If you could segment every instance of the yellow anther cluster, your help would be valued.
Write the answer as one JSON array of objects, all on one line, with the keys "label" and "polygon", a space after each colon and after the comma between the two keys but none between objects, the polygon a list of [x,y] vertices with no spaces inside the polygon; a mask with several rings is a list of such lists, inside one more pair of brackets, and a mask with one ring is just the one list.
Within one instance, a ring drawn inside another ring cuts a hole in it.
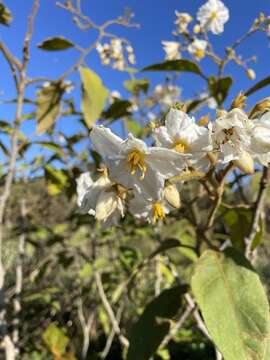
[{"label": "yellow anther cluster", "polygon": [[133,149],[135,150],[130,151],[127,157],[127,164],[130,169],[132,175],[134,175],[136,172],[138,168],[141,173],[141,179],[143,179],[145,175],[147,168],[145,161],[145,154],[139,150],[137,149]]},{"label": "yellow anther cluster", "polygon": [[157,202],[152,205],[153,215],[153,223],[155,224],[159,219],[162,220],[164,219],[166,215],[165,214],[164,208],[162,206],[159,202]]},{"label": "yellow anther cluster", "polygon": [[183,140],[179,140],[175,142],[173,148],[176,151],[180,153],[185,153],[189,151],[189,147],[187,143]]}]

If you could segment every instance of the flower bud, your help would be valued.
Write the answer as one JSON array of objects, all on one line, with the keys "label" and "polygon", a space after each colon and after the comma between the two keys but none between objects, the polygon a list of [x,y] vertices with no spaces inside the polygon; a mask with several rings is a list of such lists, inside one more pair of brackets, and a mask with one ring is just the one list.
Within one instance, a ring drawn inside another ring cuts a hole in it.
[{"label": "flower bud", "polygon": [[256,115],[261,112],[266,111],[268,111],[270,108],[270,97],[268,97],[264,99],[256,104],[250,112],[249,117],[251,118],[253,117],[254,119],[254,115]]},{"label": "flower bud", "polygon": [[198,124],[200,126],[204,126],[208,124],[210,119],[209,114],[203,116],[199,119]]},{"label": "flower bud", "polygon": [[193,31],[196,35],[197,34],[201,32],[201,28],[199,24],[197,24],[193,27]]},{"label": "flower bud", "polygon": [[251,80],[255,80],[256,78],[256,74],[254,70],[250,68],[246,70],[246,74],[249,79]]},{"label": "flower bud", "polygon": [[164,192],[164,196],[166,200],[169,204],[170,205],[175,208],[178,209],[181,207],[181,201],[179,192],[175,184],[173,184],[169,182],[168,181],[165,185]]},{"label": "flower bud", "polygon": [[246,106],[246,100],[247,98],[241,91],[232,102],[231,107],[231,109],[238,108],[243,110]]},{"label": "flower bud", "polygon": [[253,174],[254,172],[254,162],[251,156],[248,152],[243,152],[243,153],[240,158],[234,161],[234,164],[241,170],[245,173],[248,174]]}]

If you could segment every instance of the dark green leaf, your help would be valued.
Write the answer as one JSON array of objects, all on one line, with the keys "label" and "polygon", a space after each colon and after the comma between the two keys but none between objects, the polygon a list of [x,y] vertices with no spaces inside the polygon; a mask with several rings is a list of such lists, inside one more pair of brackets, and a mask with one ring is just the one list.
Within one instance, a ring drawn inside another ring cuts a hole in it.
[{"label": "dark green leaf", "polygon": [[218,80],[213,77],[211,77],[208,82],[209,94],[214,97],[218,104],[219,105],[220,105],[224,102],[228,95],[229,90],[232,85],[232,78],[230,77],[226,77],[219,79]]},{"label": "dark green leaf", "polygon": [[102,115],[105,119],[116,120],[129,115],[131,114],[129,110],[131,103],[127,100],[115,99],[113,103],[110,106]]},{"label": "dark green leaf", "polygon": [[9,9],[2,3],[0,3],[0,23],[7,26],[10,24],[13,18],[11,13]]},{"label": "dark green leaf", "polygon": [[74,46],[74,44],[68,40],[63,37],[53,37],[45,40],[37,46],[40,48],[40,49],[48,51],[56,51],[65,50],[70,48]]},{"label": "dark green leaf", "polygon": [[245,92],[246,97],[247,96],[251,96],[250,95],[267,86],[270,85],[270,76],[269,76],[264,79],[263,79],[258,82],[253,86]]},{"label": "dark green leaf", "polygon": [[231,247],[223,253],[210,250],[206,251],[198,261],[192,279],[192,289],[210,334],[214,342],[223,355],[225,360],[236,360],[237,353],[237,360],[256,360],[263,359],[267,350],[270,327],[269,314],[269,307],[265,291],[257,274],[245,257]]},{"label": "dark green leaf", "polygon": [[201,75],[201,71],[198,65],[188,60],[181,59],[179,60],[174,60],[166,61],[162,63],[156,64],[143,68],[142,71],[179,71],[196,73]]},{"label": "dark green leaf", "polygon": [[130,79],[132,80],[128,80],[124,81],[124,87],[130,92],[135,95],[137,95],[142,91],[146,94],[148,90],[149,86],[149,80],[147,79]]},{"label": "dark green leaf", "polygon": [[187,290],[187,286],[181,285],[163,291],[160,295],[147,305],[143,313],[137,322],[132,327],[129,338],[130,344],[127,356],[127,360],[148,360],[156,351],[164,338],[170,330],[170,320],[175,316],[182,306],[182,299],[184,294]]}]

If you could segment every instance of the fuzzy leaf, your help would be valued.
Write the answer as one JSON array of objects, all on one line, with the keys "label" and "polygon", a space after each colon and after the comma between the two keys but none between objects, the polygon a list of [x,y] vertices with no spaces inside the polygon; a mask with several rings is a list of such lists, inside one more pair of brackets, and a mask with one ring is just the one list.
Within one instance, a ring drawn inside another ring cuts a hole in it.
[{"label": "fuzzy leaf", "polygon": [[257,274],[245,257],[235,250],[230,248],[223,253],[216,252],[211,250],[206,251],[198,261],[192,279],[192,289],[210,334],[219,350],[223,355],[225,360],[235,360],[237,355],[237,360],[256,360],[263,359],[268,347],[268,341],[270,329],[269,312],[269,307],[265,291]]}]

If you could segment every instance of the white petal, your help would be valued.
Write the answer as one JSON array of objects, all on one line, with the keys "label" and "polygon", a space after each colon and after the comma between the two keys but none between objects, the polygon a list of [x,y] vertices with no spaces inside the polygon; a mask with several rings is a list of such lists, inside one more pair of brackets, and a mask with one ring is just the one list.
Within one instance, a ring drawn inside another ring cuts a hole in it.
[{"label": "white petal", "polygon": [[141,140],[137,138],[136,138],[131,134],[129,134],[127,139],[121,144],[121,154],[125,154],[135,149],[139,150],[142,152],[146,152],[147,150],[147,145]]},{"label": "white petal", "polygon": [[76,179],[77,187],[77,202],[78,206],[81,206],[81,203],[84,196],[88,189],[93,183],[93,181],[91,177],[89,172],[85,172],[80,175],[78,179]]},{"label": "white petal", "polygon": [[90,134],[90,136],[94,149],[101,155],[107,157],[112,157],[119,154],[120,148],[120,146],[123,141],[122,139],[113,133],[110,129],[103,126],[94,126]]},{"label": "white petal", "polygon": [[117,196],[115,192],[111,191],[102,191],[99,196],[97,200],[96,211],[96,216],[95,214],[96,219],[101,221],[105,220],[110,217],[112,213],[116,210],[118,204],[117,200]]},{"label": "white petal", "polygon": [[185,168],[187,163],[186,161],[188,156],[179,153],[173,150],[168,149],[159,147],[149,147],[150,154],[145,157],[146,161],[149,166],[155,171],[160,173],[166,179],[176,175],[184,168]]}]

